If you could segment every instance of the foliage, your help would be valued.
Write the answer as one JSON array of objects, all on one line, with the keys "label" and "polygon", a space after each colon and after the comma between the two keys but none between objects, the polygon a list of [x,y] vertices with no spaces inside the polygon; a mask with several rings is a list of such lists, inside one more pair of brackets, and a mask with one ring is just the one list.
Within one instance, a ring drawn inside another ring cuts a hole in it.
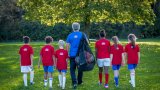
[{"label": "foliage", "polygon": [[18,0],[18,5],[22,7],[26,12],[25,14],[25,18],[31,20],[36,20],[40,21],[45,24],[49,25],[53,25],[60,22],[67,23],[71,23],[76,21],[81,22],[100,22],[105,21],[115,23],[119,22],[120,23],[128,22],[132,21],[136,23],[137,24],[152,23],[153,25],[155,15],[154,14],[152,9],[151,8],[151,3],[155,2],[154,1],[154,0],[110,0],[93,0],[95,1],[89,0],[70,0],[72,1],[64,0]]},{"label": "foliage", "polygon": [[[99,38],[98,34],[100,29],[105,29],[107,33],[107,39],[115,35],[119,36],[121,38],[125,38],[130,33],[134,33],[140,38],[147,38],[156,37],[160,36],[160,11],[159,9],[160,5],[160,1],[149,0],[93,0],[70,0],[72,1],[64,0],[9,0],[0,0],[0,42],[5,41],[18,41],[22,40],[22,36],[26,35],[31,37],[31,39],[35,41],[44,40],[45,35],[50,35],[56,40],[63,39],[65,40],[68,34],[72,32],[71,25],[72,22],[77,21],[81,23],[81,31],[87,33],[88,37],[97,39]],[[17,1],[18,1],[19,6],[17,6]],[[150,24],[154,22],[154,25]],[[155,21],[153,20],[155,16]],[[131,13],[124,13],[129,12]],[[153,13],[154,10],[154,15]]]},{"label": "foliage", "polygon": [[108,0],[53,0],[18,0],[18,5],[22,7],[26,12],[24,16],[27,20],[39,21],[44,24],[50,25],[54,25],[57,23],[61,23],[70,24],[73,22],[83,22],[84,24],[84,30],[87,34],[89,38],[90,36],[90,24],[93,22],[104,22],[117,23],[134,22],[139,25],[142,24],[148,23],[153,25],[155,20],[155,15],[152,9],[151,8],[151,4],[155,2],[155,0]]},{"label": "foliage", "polygon": [[21,19],[22,14],[23,12],[20,8],[16,6],[16,2],[17,4],[16,0],[0,0],[0,9],[1,7],[0,12],[0,41],[5,40],[9,40],[14,38],[18,35],[15,33],[19,32],[17,31],[18,23]]}]

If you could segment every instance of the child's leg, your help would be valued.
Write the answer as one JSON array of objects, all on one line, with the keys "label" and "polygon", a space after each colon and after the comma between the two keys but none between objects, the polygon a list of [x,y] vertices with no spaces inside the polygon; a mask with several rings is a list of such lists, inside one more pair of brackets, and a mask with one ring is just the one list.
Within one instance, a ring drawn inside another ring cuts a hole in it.
[{"label": "child's leg", "polygon": [[114,70],[114,78],[116,86],[118,85],[118,81],[120,80],[118,80],[119,74],[119,70]]},{"label": "child's leg", "polygon": [[32,71],[34,70],[30,71],[30,83],[33,84],[34,75],[34,71]]},{"label": "child's leg", "polygon": [[59,73],[58,77],[59,81],[59,86],[62,87],[62,74],[60,70]]},{"label": "child's leg", "polygon": [[53,80],[52,76],[52,72],[48,72],[49,82],[49,87],[52,88],[52,84]]},{"label": "child's leg", "polygon": [[133,69],[131,69],[130,72],[131,83],[134,88],[135,86],[135,70]]},{"label": "child's leg", "polygon": [[119,73],[120,65],[113,65],[112,68],[114,71],[114,80],[117,87],[118,85],[119,79],[118,81],[119,77]]},{"label": "child's leg", "polygon": [[135,69],[137,65],[138,64],[128,64],[128,69],[130,70],[130,74],[131,82],[132,86],[135,87]]},{"label": "child's leg", "polygon": [[28,86],[27,83],[27,73],[23,73],[23,76],[24,86]]},{"label": "child's leg", "polygon": [[62,72],[62,78],[63,76],[62,83],[62,89],[65,89],[66,77],[66,72]]},{"label": "child's leg", "polygon": [[97,63],[99,68],[99,84],[103,83],[102,82],[102,77],[103,67],[104,63],[103,65],[104,61],[102,60],[97,59]]},{"label": "child's leg", "polygon": [[44,75],[44,86],[47,86],[48,80],[47,81],[48,76],[48,72],[45,72]]},{"label": "child's leg", "polygon": [[99,82],[101,85],[102,81],[102,76],[103,68],[101,67],[99,67]]},{"label": "child's leg", "polygon": [[53,80],[52,74],[54,70],[53,68],[55,68],[53,66],[49,66],[48,68],[48,72],[49,82],[49,87],[52,88],[52,84]]},{"label": "child's leg", "polygon": [[108,84],[109,77],[109,73],[108,72],[109,66],[104,66],[105,74],[105,84]]}]

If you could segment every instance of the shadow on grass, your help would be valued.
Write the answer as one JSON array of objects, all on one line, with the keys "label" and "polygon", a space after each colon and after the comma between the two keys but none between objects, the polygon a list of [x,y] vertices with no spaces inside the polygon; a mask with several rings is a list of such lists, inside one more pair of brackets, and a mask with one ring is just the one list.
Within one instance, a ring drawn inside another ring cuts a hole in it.
[{"label": "shadow on grass", "polygon": [[[43,45],[43,43],[36,43],[30,44],[33,46],[35,54],[34,53],[35,61],[34,59],[35,77],[35,85],[31,86],[28,83],[29,87],[25,88],[23,85],[22,73],[20,72],[19,59],[18,51],[21,44],[16,44],[12,43],[8,45],[8,42],[6,45],[4,42],[4,45],[0,45],[0,85],[1,85],[0,89],[7,90],[48,90],[48,87],[46,88],[43,87],[43,72],[42,65],[40,70],[37,69],[37,65],[39,54],[40,49]],[[159,78],[160,72],[160,43],[155,43],[157,42],[152,43],[148,43],[148,45],[145,41],[145,43],[141,43],[139,44],[141,49],[141,59],[140,63],[136,69],[136,90],[148,90],[153,89],[157,90],[160,89],[159,84],[160,86],[160,76]],[[88,72],[84,72],[84,76],[83,78],[84,84],[80,86],[78,86],[78,90],[105,90],[104,86],[103,85],[99,86],[97,85],[98,81],[98,68],[95,64],[95,67],[93,71]],[[120,87],[115,89],[113,77],[114,78],[112,69],[110,67],[109,72],[110,76],[109,83],[109,89],[107,90],[134,90],[129,83],[130,75],[129,77],[129,72],[127,69],[127,64],[126,66],[120,68]],[[56,90],[60,90],[58,86],[58,73],[56,70],[53,74],[54,79],[53,84],[53,89]],[[72,89],[69,68],[68,66],[67,79],[66,86],[66,90],[70,90]],[[92,50],[94,51],[94,43],[92,46]],[[57,49],[57,45],[55,43],[55,49]],[[28,81],[29,83],[29,73],[28,75]],[[103,84],[104,82],[104,74],[103,76]]]}]

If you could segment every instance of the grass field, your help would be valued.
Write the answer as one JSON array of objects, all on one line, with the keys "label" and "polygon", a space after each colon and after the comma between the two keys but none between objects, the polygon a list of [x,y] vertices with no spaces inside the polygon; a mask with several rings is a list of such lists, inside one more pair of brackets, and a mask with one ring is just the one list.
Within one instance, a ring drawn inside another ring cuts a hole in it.
[{"label": "grass field", "polygon": [[[139,40],[139,44],[141,49],[141,59],[140,63],[136,69],[136,88],[132,88],[129,82],[130,77],[129,76],[129,72],[127,69],[127,65],[126,65],[120,69],[120,84],[119,88],[115,88],[113,80],[113,72],[110,67],[110,69],[109,74],[110,72],[109,89],[107,90],[116,90],[114,89],[121,90],[160,90],[160,40],[149,39],[147,40]],[[23,87],[22,73],[20,72],[19,59],[18,51],[20,46],[23,44],[19,42],[13,42],[11,43],[0,43],[0,90],[48,90],[48,87],[43,88],[43,72],[42,65],[40,69],[39,70],[37,65],[39,57],[39,52],[44,43],[42,42],[32,42],[31,44],[33,47],[35,52],[34,55],[34,60],[35,80],[34,78],[35,83],[34,85],[27,87],[28,88]],[[83,85],[78,86],[76,90],[104,90],[106,89],[102,86],[104,85],[100,86],[97,85],[98,79],[98,69],[96,65],[94,69],[95,70],[88,72],[84,72],[84,74],[83,81],[84,81]],[[58,73],[56,70],[53,75],[54,79],[53,84],[53,89],[56,90],[61,90],[58,86]],[[70,90],[72,89],[71,82],[70,74],[69,69],[67,75],[66,90]],[[92,50],[94,51],[94,43],[91,43]],[[127,43],[123,39],[122,44],[124,45]],[[57,50],[57,45],[58,44],[54,43],[54,46]],[[29,81],[29,73],[28,75],[28,83]],[[104,75],[103,77],[103,82],[104,80]]]}]

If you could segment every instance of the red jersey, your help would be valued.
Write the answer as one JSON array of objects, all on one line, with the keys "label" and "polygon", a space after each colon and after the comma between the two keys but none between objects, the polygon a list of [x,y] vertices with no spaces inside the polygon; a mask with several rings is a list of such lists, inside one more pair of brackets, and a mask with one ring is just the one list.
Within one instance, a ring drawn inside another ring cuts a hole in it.
[{"label": "red jersey", "polygon": [[138,64],[138,53],[140,50],[139,51],[139,46],[137,45],[135,45],[134,49],[132,45],[130,44],[132,43],[130,43],[126,45],[125,48],[125,52],[126,52],[128,56],[128,60],[127,63],[130,64]]},{"label": "red jersey", "polygon": [[21,66],[27,66],[31,65],[31,55],[33,54],[33,50],[31,46],[26,44],[22,46],[21,45],[19,52],[19,53],[21,57]]},{"label": "red jersey", "polygon": [[99,40],[95,43],[95,47],[97,50],[97,58],[100,59],[106,58],[110,58],[110,41],[104,38],[103,38]]},{"label": "red jersey", "polygon": [[122,63],[122,53],[124,52],[123,47],[122,45],[118,44],[116,48],[115,45],[112,45],[111,48],[111,54],[113,54],[112,65],[118,65]]},{"label": "red jersey", "polygon": [[55,56],[57,59],[57,68],[58,70],[62,70],[67,69],[67,63],[66,59],[69,58],[68,55],[68,54],[67,50],[62,49],[58,49],[55,54]]},{"label": "red jersey", "polygon": [[52,45],[47,45],[43,46],[40,52],[40,54],[42,58],[43,67],[44,66],[53,66],[54,62],[53,62],[54,48]]}]

